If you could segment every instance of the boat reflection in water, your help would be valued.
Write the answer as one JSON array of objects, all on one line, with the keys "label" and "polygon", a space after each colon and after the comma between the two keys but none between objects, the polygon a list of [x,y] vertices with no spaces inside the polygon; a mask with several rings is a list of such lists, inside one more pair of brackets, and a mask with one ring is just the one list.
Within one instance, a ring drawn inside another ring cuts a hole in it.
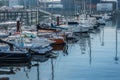
[{"label": "boat reflection in water", "polygon": [[0,78],[0,80],[9,80],[9,78],[7,77],[4,77]]},{"label": "boat reflection in water", "polygon": [[10,80],[9,77],[11,75],[15,75],[20,71],[22,70],[20,69],[24,68],[26,71],[24,71],[26,75],[28,73],[26,72],[27,70],[28,69],[32,68],[31,67],[31,63],[30,62],[28,63],[3,63],[5,62],[1,63],[0,61],[0,76],[4,76],[3,75],[6,77],[0,77],[0,80]]},{"label": "boat reflection in water", "polygon": [[118,29],[117,31],[118,27],[117,23],[118,25],[118,19],[116,22],[115,35],[116,39],[115,37],[115,43],[116,41],[115,46],[115,52],[116,50],[114,59],[116,64],[118,64],[119,59],[118,54]]}]

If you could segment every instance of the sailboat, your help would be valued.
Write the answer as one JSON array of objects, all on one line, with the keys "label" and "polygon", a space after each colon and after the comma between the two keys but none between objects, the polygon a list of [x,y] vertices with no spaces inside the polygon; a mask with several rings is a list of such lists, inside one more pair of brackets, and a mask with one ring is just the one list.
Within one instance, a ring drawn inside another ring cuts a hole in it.
[{"label": "sailboat", "polygon": [[80,17],[80,21],[79,24],[80,22],[81,32],[82,30],[85,31],[90,31],[88,30],[93,29],[93,27],[95,24],[95,20],[87,15],[86,12],[86,8],[85,4],[86,6],[86,1],[85,0],[83,1],[84,5],[83,3],[84,7],[83,13],[84,12]]}]

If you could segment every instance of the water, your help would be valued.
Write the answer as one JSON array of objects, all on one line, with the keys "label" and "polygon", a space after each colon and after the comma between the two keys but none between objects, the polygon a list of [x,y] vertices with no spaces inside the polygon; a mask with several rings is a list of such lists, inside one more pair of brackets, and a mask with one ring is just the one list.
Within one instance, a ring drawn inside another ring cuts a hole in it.
[{"label": "water", "polygon": [[[118,20],[114,19],[113,21],[109,21],[105,26],[101,26],[98,30],[96,30],[87,37],[83,36],[76,37],[80,40],[78,42],[74,43],[68,43],[66,47],[67,51],[66,52],[61,50],[55,52],[58,54],[58,57],[54,59],[50,58],[49,59],[44,57],[45,56],[37,56],[41,58],[42,58],[42,62],[33,61],[28,65],[33,65],[31,66],[24,66],[20,67],[19,65],[18,67],[10,66],[4,67],[1,69],[6,68],[9,70],[11,69],[16,73],[14,74],[0,74],[0,77],[8,77],[9,79],[10,80],[120,80],[120,59],[119,61],[120,55],[120,32],[119,26],[120,26],[119,20],[120,18],[116,19]],[[116,27],[117,25],[117,29],[116,31]]]}]

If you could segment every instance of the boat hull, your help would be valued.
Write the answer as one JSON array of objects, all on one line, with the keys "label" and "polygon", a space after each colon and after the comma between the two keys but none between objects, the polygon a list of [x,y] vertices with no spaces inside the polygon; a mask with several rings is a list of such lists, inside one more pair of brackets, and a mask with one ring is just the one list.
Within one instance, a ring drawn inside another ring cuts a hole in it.
[{"label": "boat hull", "polygon": [[55,42],[52,44],[56,45],[60,45],[65,44],[65,43],[64,39],[58,39],[60,38],[56,39],[52,38],[54,39],[49,39]]},{"label": "boat hull", "polygon": [[33,55],[45,55],[50,53],[52,49],[52,47],[51,46],[47,46],[43,48],[34,48],[30,49],[30,53]]},{"label": "boat hull", "polygon": [[7,63],[14,62],[29,62],[31,58],[31,55],[28,53],[24,53],[10,52],[0,52],[0,62],[9,62]]}]

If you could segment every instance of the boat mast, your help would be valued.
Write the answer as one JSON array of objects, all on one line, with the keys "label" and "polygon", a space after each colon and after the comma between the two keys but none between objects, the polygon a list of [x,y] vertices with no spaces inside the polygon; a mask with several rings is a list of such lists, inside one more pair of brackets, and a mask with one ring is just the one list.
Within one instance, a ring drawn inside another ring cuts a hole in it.
[{"label": "boat mast", "polygon": [[53,1],[55,0],[52,0],[51,11],[51,22],[52,24],[53,16]]},{"label": "boat mast", "polygon": [[116,12],[118,9],[118,0],[116,0]]},{"label": "boat mast", "polygon": [[91,8],[92,4],[91,6],[91,0],[90,1],[90,15],[91,13]]},{"label": "boat mast", "polygon": [[36,18],[37,16],[37,21],[36,21],[38,25],[39,21],[39,1],[37,0],[37,14]]},{"label": "boat mast", "polygon": [[85,0],[84,1],[84,15],[85,13],[85,8],[86,10],[85,5]]}]

